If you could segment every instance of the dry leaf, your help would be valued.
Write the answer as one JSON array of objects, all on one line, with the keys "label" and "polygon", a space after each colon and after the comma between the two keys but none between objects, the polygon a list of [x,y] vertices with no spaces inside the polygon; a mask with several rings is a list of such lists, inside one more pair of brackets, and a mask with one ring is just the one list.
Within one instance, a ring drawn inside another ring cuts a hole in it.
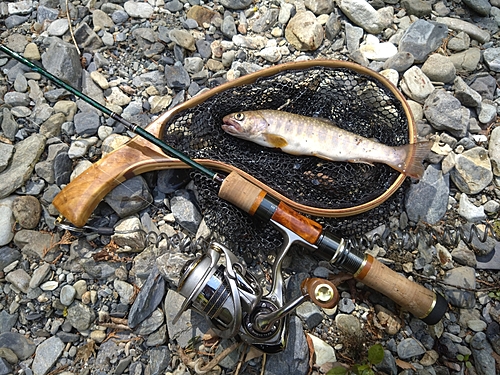
[{"label": "dry leaf", "polygon": [[397,360],[396,358],[396,365],[401,368],[405,370],[409,369],[414,370],[416,371],[415,367],[412,364],[402,360],[398,358]]}]

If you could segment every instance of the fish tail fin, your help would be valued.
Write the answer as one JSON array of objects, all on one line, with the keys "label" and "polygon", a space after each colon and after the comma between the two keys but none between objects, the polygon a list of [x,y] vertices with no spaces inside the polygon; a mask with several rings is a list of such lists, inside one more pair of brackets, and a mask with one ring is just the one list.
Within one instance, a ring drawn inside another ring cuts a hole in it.
[{"label": "fish tail fin", "polygon": [[[424,170],[423,160],[428,154],[432,146],[432,141],[424,141],[411,144],[407,144],[399,147],[404,148],[407,157],[404,163],[396,165],[390,165],[395,169],[408,176],[419,179],[423,176],[425,169]],[[411,155],[411,158],[408,158],[408,155]]]}]

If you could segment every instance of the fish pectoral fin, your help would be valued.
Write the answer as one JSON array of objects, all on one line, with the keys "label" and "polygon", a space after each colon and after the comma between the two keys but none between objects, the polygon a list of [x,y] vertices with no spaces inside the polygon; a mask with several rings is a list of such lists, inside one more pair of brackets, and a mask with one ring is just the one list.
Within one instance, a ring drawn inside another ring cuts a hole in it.
[{"label": "fish pectoral fin", "polygon": [[346,161],[349,161],[347,162],[353,163],[357,163],[366,164],[372,166],[374,166],[374,164],[364,160],[360,159],[350,159]]},{"label": "fish pectoral fin", "polygon": [[281,148],[285,147],[289,144],[288,143],[285,138],[281,136],[269,133],[265,133],[264,135],[267,142],[272,146],[277,148]]}]

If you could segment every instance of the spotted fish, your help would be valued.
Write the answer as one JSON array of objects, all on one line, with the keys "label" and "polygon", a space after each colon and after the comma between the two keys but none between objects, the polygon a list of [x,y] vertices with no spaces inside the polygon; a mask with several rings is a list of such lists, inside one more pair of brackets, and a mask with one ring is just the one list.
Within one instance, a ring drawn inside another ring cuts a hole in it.
[{"label": "spotted fish", "polygon": [[236,137],[254,142],[265,147],[278,148],[289,154],[314,156],[331,161],[345,161],[357,163],[383,163],[408,176],[420,179],[424,171],[423,160],[431,148],[431,142],[426,141],[398,146],[389,146],[347,131],[336,126],[329,120],[304,116],[276,110],[256,110],[229,114],[223,118],[223,130]]}]

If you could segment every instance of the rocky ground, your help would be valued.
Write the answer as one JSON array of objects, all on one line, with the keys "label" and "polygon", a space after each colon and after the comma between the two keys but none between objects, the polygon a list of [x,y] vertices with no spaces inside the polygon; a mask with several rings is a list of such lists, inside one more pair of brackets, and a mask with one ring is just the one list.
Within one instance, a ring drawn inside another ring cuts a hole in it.
[{"label": "rocky ground", "polygon": [[[443,243],[407,249],[373,248],[374,254],[403,274],[444,294],[451,308],[440,323],[431,327],[403,312],[378,294],[352,282],[340,283],[342,297],[336,310],[322,310],[306,302],[291,319],[288,346],[282,354],[264,356],[241,345],[236,351],[231,340],[214,340],[204,319],[189,311],[174,325],[172,320],[183,302],[172,283],[157,275],[167,276],[164,255],[175,251],[181,265],[189,256],[177,242],[208,234],[188,182],[161,172],[131,179],[107,196],[95,215],[122,234],[90,233],[79,235],[54,226],[58,213],[50,203],[59,191],[90,164],[131,137],[124,128],[14,60],[0,54],[0,374],[207,374],[202,365],[224,350],[231,352],[208,373],[285,374],[327,373],[332,367],[366,363],[368,347],[380,342],[384,349],[384,359],[372,371],[389,374],[468,374],[491,375],[500,372],[500,246],[492,237],[484,243],[447,245]],[[382,73],[404,92],[416,119],[420,138],[435,139],[423,179],[408,186],[403,213],[388,218],[384,228],[407,228],[420,220],[433,226],[447,224],[468,230],[489,220],[495,232],[500,204],[500,128],[496,128],[498,99],[500,1],[340,0],[271,1],[225,0],[205,2],[199,0],[99,1],[26,0],[0,3],[0,42],[68,81],[88,95],[136,123],[147,124],[161,112],[213,86],[273,64],[316,58],[350,60]],[[290,289],[304,274],[331,277],[330,265],[307,258],[286,261]],[[174,240],[148,245],[143,232],[164,232]],[[257,272],[269,273],[264,264]]]}]

